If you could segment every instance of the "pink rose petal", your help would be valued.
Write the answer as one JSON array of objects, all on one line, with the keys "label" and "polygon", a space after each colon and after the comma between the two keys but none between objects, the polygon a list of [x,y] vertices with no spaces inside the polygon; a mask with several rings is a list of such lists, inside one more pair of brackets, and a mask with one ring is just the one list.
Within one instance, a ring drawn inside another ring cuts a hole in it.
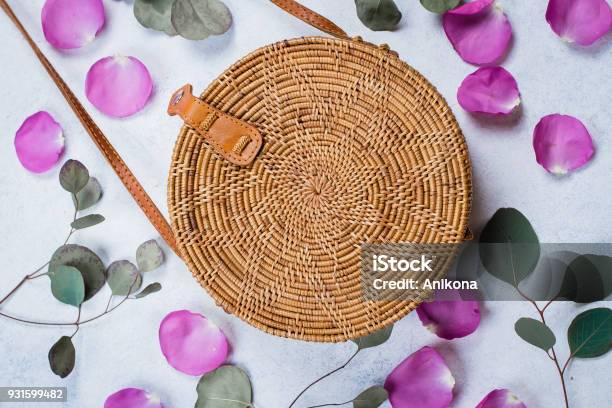
[{"label": "pink rose petal", "polygon": [[612,10],[607,0],[549,0],[546,15],[546,20],[557,35],[566,41],[586,46],[590,45],[609,32],[612,27]]},{"label": "pink rose petal", "polygon": [[450,340],[464,337],[474,332],[480,324],[480,309],[477,301],[461,300],[436,300],[429,302],[423,302],[417,309],[417,314],[422,323],[430,330],[439,337],[445,339]]},{"label": "pink rose petal", "polygon": [[444,408],[448,407],[453,398],[453,389],[455,380],[441,355],[434,349],[430,347],[423,348],[409,356],[392,371],[386,379],[384,387],[389,394],[389,399],[393,408]]},{"label": "pink rose petal", "polygon": [[226,359],[228,352],[228,344],[225,336],[219,328],[202,315],[185,310],[180,310],[168,314],[161,323],[159,331],[159,338],[162,352],[171,366],[180,371],[191,375],[198,376],[218,368]]},{"label": "pink rose petal", "polygon": [[491,392],[478,404],[476,408],[526,408],[525,404],[517,397],[508,390],[506,389],[498,389]]},{"label": "pink rose petal", "polygon": [[143,390],[135,388],[125,388],[109,396],[104,403],[104,408],[165,408],[158,397]]},{"label": "pink rose petal", "polygon": [[520,96],[517,83],[513,76],[506,70],[501,67],[482,67],[466,77],[458,89],[457,98],[460,105],[468,112],[498,115],[509,115],[520,103]]},{"label": "pink rose petal", "polygon": [[43,32],[48,42],[55,47],[61,49],[70,49],[79,48],[91,42],[101,30],[105,23],[105,14],[102,0],[47,0],[44,5],[42,10],[41,17]]},{"label": "pink rose petal", "polygon": [[533,144],[537,162],[548,171],[555,174],[564,174],[581,167],[588,163],[594,154],[594,148],[591,136],[583,123],[574,117],[558,114],[552,114],[542,118],[536,126],[533,135]]},{"label": "pink rose petal", "polygon": [[510,23],[500,6],[492,0],[475,0],[447,12],[443,16],[443,25],[446,35],[461,58],[467,62],[478,65],[495,63],[505,54],[512,37],[512,29]]},{"label": "pink rose petal", "polygon": [[37,173],[41,173],[48,170],[57,163],[64,150],[64,140],[62,128],[54,119],[50,114],[44,111],[39,111],[26,119],[16,133],[14,141],[14,144],[18,158],[22,165],[30,171]]},{"label": "pink rose petal", "polygon": [[107,115],[114,117],[124,117],[129,116],[141,110],[148,103],[153,87],[153,82],[148,70],[143,63],[134,57],[116,56],[104,58],[96,62],[89,70],[86,77],[85,90],[87,97],[94,106]]}]

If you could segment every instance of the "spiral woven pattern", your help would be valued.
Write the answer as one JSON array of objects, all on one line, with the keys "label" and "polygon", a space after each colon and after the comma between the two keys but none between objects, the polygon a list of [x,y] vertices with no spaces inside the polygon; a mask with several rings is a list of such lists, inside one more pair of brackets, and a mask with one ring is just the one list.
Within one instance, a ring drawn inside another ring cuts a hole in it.
[{"label": "spiral woven pattern", "polygon": [[398,320],[416,307],[420,299],[378,302],[363,300],[360,251],[362,243],[458,243],[464,239],[470,207],[471,185],[470,167],[465,141],[453,115],[443,98],[423,76],[399,59],[393,52],[360,41],[312,37],[283,41],[257,50],[234,64],[210,85],[201,98],[215,107],[256,126],[264,137],[263,149],[250,167],[237,167],[215,154],[195,131],[183,125],[175,147],[169,178],[168,200],[173,229],[181,251],[196,279],[226,311],[271,334],[298,339],[331,342],[364,336]]}]

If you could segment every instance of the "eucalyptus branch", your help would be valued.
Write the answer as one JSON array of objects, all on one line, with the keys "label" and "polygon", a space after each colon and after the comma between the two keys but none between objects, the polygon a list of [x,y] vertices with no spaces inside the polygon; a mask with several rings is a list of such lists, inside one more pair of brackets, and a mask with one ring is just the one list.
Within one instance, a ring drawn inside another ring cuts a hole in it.
[{"label": "eucalyptus branch", "polygon": [[[559,375],[562,387],[564,398],[566,408],[569,408],[569,402],[566,384],[564,374],[567,366],[572,357],[570,356],[562,369],[555,350],[553,345],[550,349],[550,355],[547,351],[547,356],[552,360],[556,368]],[[554,299],[550,301],[546,304],[544,308],[540,308],[538,304],[533,300],[528,297],[516,286],[516,288],[519,293],[523,297],[532,304],[537,311],[541,322],[546,326],[545,311],[547,307],[554,301]]]},{"label": "eucalyptus branch", "polygon": [[[19,322],[38,326],[73,327],[74,331],[69,336],[63,335],[49,350],[49,361],[52,372],[63,378],[71,373],[75,364],[75,349],[71,339],[79,332],[82,325],[95,321],[113,312],[129,299],[145,297],[160,290],[162,286],[156,282],[149,285],[135,296],[130,296],[137,283],[142,282],[142,272],[150,271],[160,266],[163,261],[163,252],[155,240],[149,240],[140,245],[136,252],[137,267],[127,260],[112,262],[107,273],[103,262],[95,252],[81,245],[66,245],[76,231],[96,225],[104,221],[104,217],[99,214],[91,214],[80,217],[79,212],[97,203],[102,195],[102,190],[97,180],[89,175],[87,168],[81,163],[75,160],[67,160],[60,170],[59,181],[62,188],[71,194],[74,211],[68,233],[62,245],[54,252],[49,261],[31,273],[24,276],[13,289],[0,300],[0,306],[13,295],[28,281],[47,275],[51,278],[51,293],[58,301],[78,307],[76,319],[72,321],[39,321],[28,318],[21,318],[4,312],[0,308],[0,316]],[[111,295],[105,308],[102,312],[89,318],[83,319],[82,306],[84,302],[96,294],[105,283],[110,287]],[[117,304],[112,306],[113,296],[124,296]],[[85,278],[92,279],[93,285],[86,284]],[[53,271],[44,270],[53,263]]]},{"label": "eucalyptus branch", "polygon": [[[513,258],[511,255],[511,266],[515,284],[513,285],[519,294],[527,301],[531,303],[538,313],[541,322],[546,326],[545,311],[555,299],[549,301],[544,308],[541,308],[536,301],[527,296],[519,287],[519,283],[516,276],[516,271]],[[569,403],[566,385],[564,375],[565,367],[562,369],[553,345],[550,349],[550,355],[547,350],[547,355],[553,362],[559,375],[562,387],[564,398],[566,408],[569,408]]]},{"label": "eucalyptus branch", "polygon": [[[612,256],[588,254],[577,255],[568,263],[562,261],[565,270],[559,293],[541,302],[536,301],[521,290],[520,283],[536,270],[541,258],[541,249],[538,237],[530,222],[521,212],[514,208],[499,208],[481,230],[479,252],[481,264],[493,276],[513,286],[521,297],[532,304],[540,318],[520,317],[514,324],[515,333],[527,343],[544,351],[555,367],[560,379],[565,403],[559,406],[570,407],[565,375],[573,358],[585,359],[599,357],[609,351],[610,331],[612,324],[612,310],[608,307],[600,307],[587,310],[575,316],[567,329],[567,341],[571,353],[563,364],[556,351],[557,337],[546,323],[546,312],[556,301],[566,298],[577,303],[587,303],[594,300],[600,300],[587,291],[580,293],[578,282],[586,287],[601,287],[602,272],[608,271]],[[490,248],[487,244],[510,244],[509,251],[501,251],[496,247]],[[527,250],[514,252],[515,245],[528,245]],[[573,277],[574,282],[566,280]],[[579,272],[581,281],[577,281]]]},{"label": "eucalyptus branch", "polygon": [[[305,392],[313,386],[318,383],[324,379],[345,368],[358,354],[362,349],[358,348],[344,364],[337,368],[327,373],[321,377],[317,379],[311,383],[298,394],[291,403],[288,408],[291,408]],[[325,404],[328,405],[334,405],[332,404]],[[343,405],[341,404],[335,404],[338,405]]]}]

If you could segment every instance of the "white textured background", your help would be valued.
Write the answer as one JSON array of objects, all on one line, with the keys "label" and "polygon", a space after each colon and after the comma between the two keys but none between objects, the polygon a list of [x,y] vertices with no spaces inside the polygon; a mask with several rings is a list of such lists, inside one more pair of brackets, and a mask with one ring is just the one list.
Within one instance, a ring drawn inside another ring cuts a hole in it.
[{"label": "white textured background", "polygon": [[[385,42],[432,81],[449,101],[467,137],[474,170],[474,204],[471,225],[477,232],[499,206],[513,206],[527,214],[543,242],[612,242],[612,188],[611,99],[612,35],[587,50],[566,45],[555,36],[544,19],[545,1],[502,0],[514,28],[515,42],[504,65],[517,77],[523,98],[523,115],[516,124],[473,119],[459,108],[454,94],[462,79],[476,68],[461,61],[445,37],[438,17],[425,11],[416,0],[396,0],[405,15],[397,32],[371,33],[357,19],[352,0],[309,0],[304,3],[328,16],[352,34],[376,43]],[[245,368],[253,381],[256,406],[263,408],[286,407],[296,393],[313,378],[343,363],[354,346],[304,343],[269,336],[220,311],[200,288],[178,258],[168,252],[166,265],[145,278],[163,282],[163,292],[139,302],[131,302],[105,318],[83,327],[75,339],[78,360],[74,374],[62,381],[48,369],[47,350],[59,337],[72,329],[40,328],[0,319],[0,386],[67,385],[70,399],[65,408],[101,408],[106,395],[131,385],[157,392],[169,408],[193,407],[197,380],[172,369],[162,357],[157,340],[158,323],[168,311],[185,308],[204,313],[220,324],[232,343],[231,361]],[[190,81],[200,91],[234,61],[255,48],[281,39],[319,33],[262,0],[225,0],[234,15],[234,27],[223,36],[196,43],[143,29],[134,19],[129,3],[106,0],[107,26],[99,38],[87,48],[62,54],[44,42],[39,21],[43,0],[11,0],[16,13],[122,155],[160,207],[165,209],[166,176],[179,121],[164,114],[168,96],[178,87]],[[90,246],[103,255],[104,262],[132,257],[138,244],[157,235],[103,159],[12,24],[3,14],[0,18],[0,121],[0,295],[14,286],[23,275],[45,262],[64,237],[71,214],[71,200],[56,181],[59,165],[44,175],[30,174],[20,166],[13,149],[13,135],[25,117],[39,110],[48,110],[64,127],[67,144],[65,157],[82,160],[103,185],[105,196],[95,210],[108,218],[102,225],[76,234],[74,241]],[[424,329],[414,314],[398,323],[388,344],[362,353],[346,370],[314,388],[299,406],[349,400],[368,385],[382,382],[391,369],[412,352],[425,345],[435,345],[445,357],[458,382],[453,407],[472,408],[494,387],[509,387],[531,408],[556,408],[562,405],[561,392],[553,365],[543,353],[522,342],[512,331],[516,318],[535,313],[526,303],[485,303],[482,323],[475,335],[451,342],[440,341]],[[118,53],[137,56],[149,67],[156,84],[154,99],[143,112],[125,120],[110,119],[97,112],[84,98],[84,77],[89,67],[99,58]],[[531,144],[531,131],[541,116],[558,112],[581,117],[594,137],[598,155],[588,167],[561,180],[552,177],[536,164]],[[569,370],[568,383],[573,408],[610,408],[611,353],[601,359],[575,361]],[[21,316],[42,319],[73,319],[74,309],[52,300],[46,278],[26,285],[3,310]],[[559,337],[558,354],[567,356],[565,332],[571,318],[582,309],[568,303],[551,307],[549,321]],[[88,302],[83,313],[91,316],[104,307],[102,294],[98,302]]]}]

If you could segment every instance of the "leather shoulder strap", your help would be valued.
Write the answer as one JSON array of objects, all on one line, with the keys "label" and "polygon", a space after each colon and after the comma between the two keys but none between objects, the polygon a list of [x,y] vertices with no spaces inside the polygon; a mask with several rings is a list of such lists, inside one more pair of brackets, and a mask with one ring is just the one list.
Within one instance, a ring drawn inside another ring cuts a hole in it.
[{"label": "leather shoulder strap", "polygon": [[294,0],[269,0],[273,3],[287,12],[314,27],[333,36],[340,38],[348,38],[348,35],[339,27],[331,21]]},{"label": "leather shoulder strap", "polygon": [[125,163],[70,89],[57,72],[32,39],[5,0],[0,0],[0,6],[19,30],[31,47],[36,55],[55,83],[90,136],[105,157],[127,189],[134,198],[144,213],[172,250],[180,256],[173,233],[169,224]]}]

